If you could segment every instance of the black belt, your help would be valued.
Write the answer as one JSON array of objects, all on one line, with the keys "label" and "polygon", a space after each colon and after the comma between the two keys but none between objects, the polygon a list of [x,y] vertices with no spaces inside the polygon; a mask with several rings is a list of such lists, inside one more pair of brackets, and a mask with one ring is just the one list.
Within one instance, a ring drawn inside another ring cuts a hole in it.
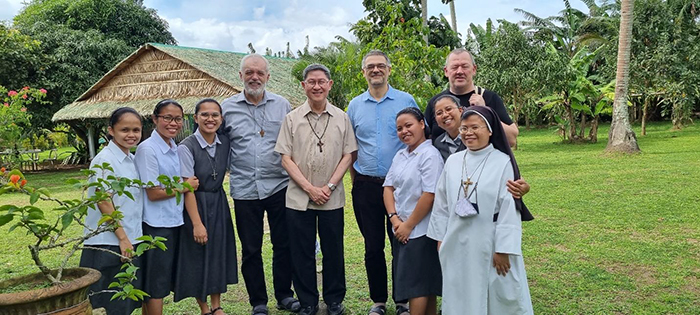
[{"label": "black belt", "polygon": [[371,182],[376,183],[383,184],[385,180],[385,177],[379,177],[364,175],[356,172],[355,179],[353,180],[358,181]]}]

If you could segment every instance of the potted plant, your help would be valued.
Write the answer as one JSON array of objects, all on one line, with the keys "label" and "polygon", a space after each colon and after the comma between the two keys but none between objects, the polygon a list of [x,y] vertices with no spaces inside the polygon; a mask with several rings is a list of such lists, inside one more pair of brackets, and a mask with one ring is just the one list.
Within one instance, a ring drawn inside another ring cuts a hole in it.
[{"label": "potted plant", "polygon": [[[114,195],[133,197],[126,189],[132,187],[152,188],[154,183],[144,183],[137,179],[122,178],[110,175],[105,178],[95,176],[97,172],[114,171],[107,163],[82,171],[88,177],[92,177],[96,180],[88,182],[70,178],[67,182],[74,185],[81,193],[80,199],[62,200],[52,197],[48,189],[41,187],[33,187],[19,170],[6,171],[4,168],[0,169],[0,194],[9,193],[22,193],[28,196],[30,204],[22,206],[8,204],[0,206],[0,227],[9,225],[9,231],[20,230],[31,236],[33,241],[28,247],[28,252],[39,271],[38,273],[0,282],[0,292],[19,284],[36,283],[36,288],[10,293],[0,293],[0,314],[29,314],[52,313],[57,310],[63,310],[67,314],[91,314],[91,308],[88,297],[88,287],[101,277],[99,271],[88,268],[68,268],[68,262],[77,251],[90,247],[82,245],[86,240],[98,234],[116,230],[123,215],[115,204],[115,211],[110,214],[103,214],[96,228],[92,229],[85,225],[84,219],[89,209],[104,201],[111,201]],[[142,241],[132,252],[132,259],[113,252],[124,261],[121,272],[115,276],[109,291],[114,294],[112,298],[140,300],[149,295],[130,284],[136,277],[137,268],[133,263],[133,259],[154,248],[165,250],[164,238],[145,235],[138,239]],[[180,192],[183,188],[192,189],[187,183],[180,183],[180,178],[161,175],[158,180],[169,194],[174,192],[179,203],[181,198]],[[52,249],[60,249],[61,257],[57,266],[47,266],[41,253]],[[54,204],[53,210],[58,214],[57,218],[48,218],[43,210],[36,203],[41,200]],[[75,224],[82,226],[87,232],[77,236],[66,233],[68,228]],[[88,197],[87,190],[90,186],[96,188],[94,195]]]}]

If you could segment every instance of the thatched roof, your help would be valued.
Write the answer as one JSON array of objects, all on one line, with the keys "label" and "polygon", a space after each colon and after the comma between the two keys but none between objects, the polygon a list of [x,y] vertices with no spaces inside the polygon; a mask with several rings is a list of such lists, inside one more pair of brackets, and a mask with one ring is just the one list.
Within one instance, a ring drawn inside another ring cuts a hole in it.
[{"label": "thatched roof", "polygon": [[[149,43],[144,45],[118,64],[72,103],[64,107],[54,114],[52,121],[63,121],[108,118],[111,112],[118,107],[128,106],[135,109],[144,116],[151,114],[156,103],[165,98],[175,99],[183,106],[186,114],[193,114],[195,103],[202,98],[211,97],[220,101],[243,90],[243,85],[238,75],[240,63],[245,54],[232,52]],[[266,56],[269,62],[271,77],[267,84],[267,90],[285,97],[296,107],[306,99],[297,80],[292,77],[291,70],[296,60]]]}]

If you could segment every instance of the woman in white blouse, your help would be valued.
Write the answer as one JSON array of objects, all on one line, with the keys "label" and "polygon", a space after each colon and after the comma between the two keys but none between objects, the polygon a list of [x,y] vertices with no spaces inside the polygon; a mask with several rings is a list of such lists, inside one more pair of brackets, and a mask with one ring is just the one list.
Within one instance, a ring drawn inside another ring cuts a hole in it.
[{"label": "woman in white blouse", "polygon": [[439,152],[427,138],[429,134],[422,113],[416,108],[406,108],[398,113],[396,121],[398,138],[408,146],[398,151],[393,160],[384,183],[384,201],[390,221],[394,230],[395,237],[392,241],[392,254],[393,288],[394,300],[409,300],[410,314],[437,314],[436,296],[441,294],[442,278],[437,250],[437,243],[426,236],[433,202],[436,183],[443,169],[443,160]]},{"label": "woman in white blouse", "polygon": [[[177,203],[174,193],[168,194],[164,188],[158,187],[144,189],[143,233],[148,235],[164,237],[167,251],[149,250],[144,255],[143,267],[144,279],[144,291],[150,295],[145,304],[145,314],[154,315],[162,314],[163,298],[169,295],[173,284],[174,263],[177,251],[179,228],[183,223],[183,203]],[[182,128],[183,120],[183,110],[180,104],[173,100],[168,99],[160,101],[156,106],[152,118],[155,128],[148,139],[144,140],[138,147],[136,153],[136,166],[142,181],[147,183],[151,182],[159,186],[158,176],[165,175],[172,177],[181,175],[179,158],[174,138]],[[186,180],[196,191],[199,183],[198,179],[194,176]]]},{"label": "woman in white blouse", "polygon": [[[123,215],[119,227],[113,232],[104,232],[93,236],[84,242],[87,248],[83,250],[80,261],[80,266],[99,270],[103,274],[99,281],[90,287],[91,291],[96,292],[108,289],[109,284],[114,281],[114,276],[119,272],[123,262],[118,255],[107,253],[104,249],[126,257],[132,256],[130,252],[139,241],[135,239],[142,237],[142,204],[141,189],[136,187],[126,189],[132,194],[133,199],[123,195],[114,195],[111,199],[98,204],[96,208],[90,208],[87,213],[85,235],[89,234],[98,228],[98,222],[103,214],[110,214],[117,208]],[[130,153],[130,149],[136,146],[141,138],[142,122],[141,117],[133,108],[123,107],[114,111],[109,120],[108,126],[109,142],[107,146],[94,157],[89,168],[97,172],[89,180],[94,183],[98,177],[105,179],[111,175],[118,178],[139,179],[134,160],[134,155]],[[140,306],[138,302],[127,299],[110,301],[112,294],[97,294],[89,296],[93,308],[105,308],[108,314],[131,314],[134,309]],[[96,165],[101,165],[105,162],[110,164],[113,171],[92,168]],[[92,187],[88,191],[88,196],[94,196],[96,188]],[[137,288],[141,287],[139,278],[131,283]],[[138,266],[140,262],[135,259],[134,264]]]}]

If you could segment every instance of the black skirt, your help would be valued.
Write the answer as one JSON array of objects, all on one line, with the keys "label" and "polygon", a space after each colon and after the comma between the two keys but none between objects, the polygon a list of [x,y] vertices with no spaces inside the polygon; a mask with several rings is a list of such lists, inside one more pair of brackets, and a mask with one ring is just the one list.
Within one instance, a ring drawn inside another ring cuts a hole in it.
[{"label": "black skirt", "polygon": [[424,235],[414,239],[410,239],[407,244],[403,244],[394,238],[392,251],[393,257],[392,261],[393,283],[393,299],[399,301],[418,297],[429,296],[437,296],[441,295],[442,285],[442,278],[441,267],[437,250],[437,242]]},{"label": "black skirt", "polygon": [[152,227],[143,222],[143,234],[146,235],[165,237],[167,239],[164,243],[168,250],[164,251],[157,248],[151,249],[144,253],[142,262],[144,278],[143,283],[144,291],[150,295],[150,298],[157,299],[163,298],[169,295],[173,287],[174,282],[173,278],[175,267],[175,260],[178,249],[179,227],[171,228],[162,228]]},{"label": "black skirt", "polygon": [[194,297],[205,301],[208,295],[227,292],[227,284],[234,284],[238,282],[236,250],[236,243],[232,218],[225,192],[222,188],[214,192],[206,191],[196,191],[195,194],[200,218],[207,231],[208,241],[204,246],[194,242],[193,229],[193,224],[187,212],[184,213],[184,225],[179,229],[180,233],[175,275],[174,300],[176,302],[188,297]]},{"label": "black skirt", "polygon": [[[121,271],[121,267],[123,263],[118,256],[103,251],[86,248],[82,251],[79,266],[86,267],[98,270],[103,274],[97,282],[90,286],[90,292],[92,293],[104,290],[115,290],[113,289],[108,289],[109,284],[115,281],[114,276]],[[93,308],[105,308],[108,315],[116,314],[123,315],[130,315],[137,308],[141,307],[141,301],[136,301],[129,299],[117,299],[110,301],[114,293],[108,292],[90,295],[90,302]],[[85,245],[112,251],[116,253],[120,252],[119,246],[101,245]],[[137,279],[132,282],[135,288],[142,289],[142,277],[141,268],[136,273]],[[141,260],[137,257],[134,261],[134,265],[140,267]]]}]

